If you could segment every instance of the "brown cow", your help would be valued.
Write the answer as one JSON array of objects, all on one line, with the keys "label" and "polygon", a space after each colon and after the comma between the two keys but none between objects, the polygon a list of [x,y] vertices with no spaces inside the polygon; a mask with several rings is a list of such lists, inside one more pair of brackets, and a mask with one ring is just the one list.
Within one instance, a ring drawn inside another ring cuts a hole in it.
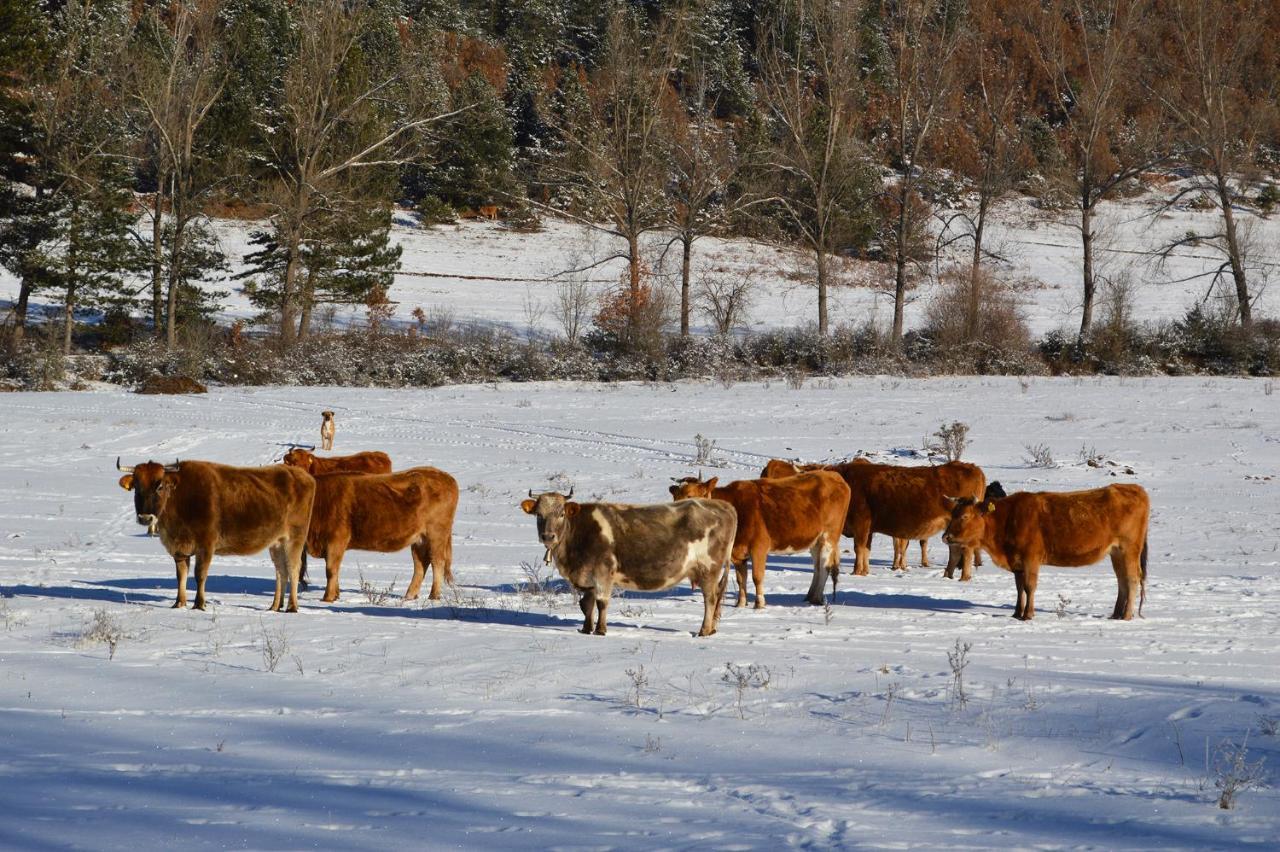
[{"label": "brown cow", "polygon": [[391,473],[392,465],[389,455],[380,451],[367,451],[344,456],[336,456],[324,457],[315,455],[312,451],[304,447],[295,446],[285,453],[282,463],[300,468],[315,476],[336,473]]},{"label": "brown cow", "polygon": [[307,537],[307,550],[312,557],[326,559],[326,590],[322,599],[329,603],[339,598],[339,574],[343,557],[348,549],[393,553],[410,547],[415,572],[403,600],[416,600],[428,566],[433,566],[430,600],[440,599],[441,578],[451,584],[452,530],[459,492],[455,478],[433,467],[417,467],[391,474],[357,474],[341,473],[316,476],[316,500]]},{"label": "brown cow", "polygon": [[728,578],[727,566],[737,524],[733,507],[721,501],[696,499],[664,504],[634,506],[617,504],[571,502],[572,488],[567,496],[551,491],[521,501],[522,511],[536,516],[538,536],[547,551],[545,556],[581,595],[580,606],[584,616],[582,634],[606,635],[606,611],[613,586],[654,592],[667,589],[690,577],[703,591],[704,617],[698,637],[715,634]]},{"label": "brown cow", "polygon": [[188,461],[167,465],[149,462],[132,467],[121,467],[117,458],[117,468],[125,472],[118,482],[124,490],[133,491],[138,524],[149,525],[154,520],[162,544],[175,560],[177,579],[176,608],[186,607],[186,579],[191,557],[196,556],[196,609],[204,610],[206,581],[213,554],[248,555],[269,549],[276,571],[276,588],[271,610],[278,611],[282,607],[286,580],[288,585],[288,612],[297,612],[296,592],[300,561],[316,489],[315,479],[303,470],[282,465],[253,468],[236,467],[200,461]]},{"label": "brown cow", "polygon": [[[770,459],[762,470],[761,478],[772,479],[794,476],[799,473],[823,470],[828,466],[820,463],[800,463],[777,459]],[[892,567],[896,570],[905,570],[909,541],[905,539],[893,538],[893,558]],[[922,538],[919,542],[921,554],[921,567],[928,567],[927,540]],[[849,463],[869,464],[870,460],[860,457],[854,457]]]},{"label": "brown cow", "polygon": [[839,541],[850,497],[849,487],[838,475],[822,470],[779,479],[741,480],[717,488],[718,477],[705,481],[695,478],[678,479],[669,489],[674,499],[704,498],[727,501],[737,513],[737,527],[731,554],[738,581],[737,607],[746,605],[746,562],[750,558],[755,589],[755,609],[765,608],[764,580],[768,553],[810,552],[813,558],[814,574],[806,600],[821,606],[828,570],[832,578],[834,593],[839,571]]},{"label": "brown cow", "polygon": [[[851,495],[844,533],[854,540],[856,558],[854,574],[868,575],[871,538],[873,533],[880,532],[903,540],[923,540],[944,531],[952,508],[945,498],[949,496],[971,496],[978,500],[985,491],[985,476],[978,466],[962,462],[948,462],[942,465],[908,467],[872,463],[860,458],[849,462],[821,466],[841,475],[850,487]],[[974,550],[957,546],[950,551],[947,576],[952,576],[955,565],[963,563],[961,580],[969,580],[972,574]],[[905,568],[905,544],[901,549],[903,559],[895,568]],[[765,470],[782,471],[781,466],[775,465]]]},{"label": "brown cow", "polygon": [[1118,584],[1118,594],[1111,618],[1129,620],[1133,618],[1135,592],[1139,596],[1138,615],[1145,600],[1148,551],[1149,497],[1140,485],[1116,484],[1097,489],[1072,492],[1018,492],[999,500],[977,502],[969,498],[955,499],[951,518],[944,535],[944,541],[985,549],[997,565],[1014,573],[1017,593],[1014,618],[1030,621],[1034,616],[1034,599],[1040,565],[1076,567],[1093,564],[1109,553]]},{"label": "brown cow", "polygon": [[[339,473],[351,473],[384,474],[392,472],[392,462],[386,453],[379,451],[368,451],[342,456],[321,457],[314,454],[314,445],[309,448],[295,445],[283,455],[283,463],[301,468],[315,476]],[[307,555],[304,549],[302,560],[299,582],[302,589],[309,589]]]}]

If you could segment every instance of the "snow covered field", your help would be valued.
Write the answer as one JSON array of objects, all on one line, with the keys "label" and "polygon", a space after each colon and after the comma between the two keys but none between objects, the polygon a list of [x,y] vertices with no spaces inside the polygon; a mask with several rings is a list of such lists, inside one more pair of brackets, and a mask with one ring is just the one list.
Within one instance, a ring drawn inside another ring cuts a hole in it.
[{"label": "snow covered field", "polygon": [[[1135,848],[1274,847],[1280,834],[1279,660],[1280,399],[1263,380],[845,379],[805,385],[499,385],[412,391],[274,388],[217,390],[204,397],[145,397],[114,391],[0,397],[0,800],[6,804],[0,848],[347,848],[774,849],[790,847]],[[720,477],[752,477],[769,455],[826,458],[918,448],[924,435],[955,418],[972,424],[969,458],[1009,488],[1071,489],[1135,479],[1152,492],[1151,560],[1145,620],[1108,621],[1116,586],[1110,565],[1042,571],[1037,620],[1014,622],[1012,578],[988,564],[967,585],[941,578],[939,541],[931,568],[891,574],[889,541],[877,536],[871,577],[844,576],[830,608],[806,606],[807,556],[770,559],[768,610],[727,609],[716,637],[693,639],[703,606],[689,588],[614,598],[608,637],[583,637],[571,595],[529,591],[522,561],[541,567],[533,522],[516,508],[527,489],[573,484],[580,496],[639,502],[664,500],[669,476],[690,474],[695,432],[715,440]],[[247,464],[271,461],[285,440],[312,440],[321,408],[338,411],[338,451],[384,448],[400,466],[426,462],[453,472],[463,489],[455,531],[455,587],[439,602],[373,604],[360,586],[404,588],[411,570],[408,554],[348,554],[338,604],[306,592],[299,615],[266,613],[274,580],[267,556],[214,559],[209,612],[173,611],[173,563],[134,521],[131,497],[117,487],[114,460],[199,458]],[[1266,758],[1262,788],[1241,793],[1236,811],[1218,810],[1212,764],[1221,744],[1248,738],[1248,762]],[[958,642],[971,644],[960,702],[947,658]],[[1134,477],[1082,464],[1081,449],[1134,468]],[[1058,467],[1030,467],[1026,444],[1048,446]]]},{"label": "snow covered field", "polygon": [[[501,326],[519,332],[562,333],[555,316],[558,273],[613,254],[619,245],[567,222],[547,219],[540,234],[516,234],[497,223],[474,221],[423,229],[409,213],[398,214],[392,236],[403,249],[401,270],[390,293],[399,319],[410,323],[417,307],[434,319],[448,316],[454,322]],[[1159,212],[1162,196],[1154,191],[1143,197],[1103,205],[1098,221],[1097,270],[1102,279],[1128,278],[1133,284],[1135,319],[1150,321],[1179,318],[1210,290],[1210,279],[1197,277],[1220,266],[1221,258],[1202,245],[1182,248],[1162,266],[1151,254],[1164,244],[1189,233],[1214,234],[1220,221],[1214,212],[1180,208]],[[1080,297],[1080,240],[1068,214],[1041,211],[1024,199],[1013,199],[998,209],[988,231],[987,248],[1000,258],[996,266],[1008,277],[1023,281],[1018,293],[1032,331],[1037,336],[1056,328],[1078,329]],[[752,272],[758,290],[746,324],[756,330],[816,322],[816,298],[808,256],[751,241],[706,239],[694,244],[695,283],[705,271],[722,276]],[[876,283],[891,280],[891,272],[881,265],[849,261],[839,276],[846,285],[831,290],[831,322],[860,326],[869,320],[886,327],[892,318],[892,297],[876,289]],[[1249,254],[1251,287],[1258,297],[1256,315],[1280,315],[1280,295],[1267,283],[1280,269],[1280,215],[1262,219],[1242,209],[1236,213],[1252,244]],[[217,219],[214,228],[235,272],[243,268],[241,258],[250,251],[248,236],[255,223]],[[251,318],[256,312],[234,280],[211,283],[211,288],[232,291],[223,301],[223,318]],[[660,258],[667,238],[652,233],[646,242],[650,265],[678,279],[679,248]],[[910,294],[905,318],[909,328],[921,325],[936,285],[924,282]],[[624,263],[616,260],[581,274],[595,291],[617,281]],[[0,301],[17,298],[18,281],[0,269]],[[364,308],[336,308],[335,322],[364,321]],[[38,293],[33,303],[55,314],[58,308]],[[966,263],[968,244],[955,245],[955,260]],[[705,317],[695,316],[694,322],[705,330]]]}]

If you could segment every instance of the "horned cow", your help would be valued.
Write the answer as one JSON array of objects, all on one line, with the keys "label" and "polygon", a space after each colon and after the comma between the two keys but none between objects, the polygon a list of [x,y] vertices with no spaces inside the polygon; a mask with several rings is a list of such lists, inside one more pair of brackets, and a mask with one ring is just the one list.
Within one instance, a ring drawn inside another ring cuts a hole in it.
[{"label": "horned cow", "polygon": [[696,499],[664,504],[634,506],[621,504],[572,502],[572,488],[567,496],[553,491],[534,495],[521,502],[523,512],[536,516],[538,537],[546,550],[545,556],[581,595],[580,606],[584,616],[582,634],[606,635],[607,607],[613,587],[651,591],[668,589],[689,577],[703,590],[704,616],[698,637],[715,634],[728,578],[727,565],[737,523],[733,507],[721,501]]},{"label": "horned cow", "polygon": [[117,458],[117,468],[124,472],[118,484],[133,493],[138,524],[155,526],[164,547],[174,559],[177,578],[176,608],[186,607],[186,579],[192,556],[196,558],[195,573],[197,588],[194,608],[205,609],[205,586],[213,555],[250,555],[268,548],[276,570],[276,587],[271,610],[279,611],[284,603],[284,589],[288,585],[288,612],[297,612],[296,595],[300,562],[316,489],[315,479],[303,470],[282,465],[248,468],[198,461],[184,461],[169,465],[152,462],[122,468]]},{"label": "horned cow", "polygon": [[718,488],[718,477],[703,482],[698,478],[679,479],[669,489],[674,499],[703,498],[727,501],[737,513],[737,525],[731,555],[738,582],[738,608],[746,604],[746,562],[750,558],[755,591],[755,609],[765,608],[764,578],[768,554],[810,552],[813,558],[814,573],[807,599],[811,604],[822,605],[826,574],[831,573],[834,591],[839,571],[839,541],[850,498],[850,488],[838,475],[821,470],[780,479],[740,480]]},{"label": "horned cow", "polygon": [[976,501],[971,498],[952,498],[953,509],[943,540],[969,547],[983,547],[998,566],[1014,573],[1017,596],[1013,617],[1030,621],[1034,616],[1034,599],[1041,565],[1076,567],[1093,564],[1109,554],[1119,589],[1111,618],[1129,620],[1134,616],[1134,597],[1138,597],[1138,615],[1145,599],[1148,552],[1149,497],[1141,485],[1117,484],[1098,489],[1072,492],[1019,492],[998,500]]},{"label": "horned cow", "polygon": [[450,474],[431,467],[417,467],[391,474],[374,475],[339,473],[316,476],[315,503],[307,536],[307,551],[312,557],[326,560],[326,588],[323,600],[331,603],[339,598],[339,573],[345,552],[350,549],[380,552],[394,552],[410,548],[415,572],[403,600],[416,600],[428,566],[433,567],[430,600],[441,598],[441,579],[451,583],[452,529],[459,493],[456,481]]}]

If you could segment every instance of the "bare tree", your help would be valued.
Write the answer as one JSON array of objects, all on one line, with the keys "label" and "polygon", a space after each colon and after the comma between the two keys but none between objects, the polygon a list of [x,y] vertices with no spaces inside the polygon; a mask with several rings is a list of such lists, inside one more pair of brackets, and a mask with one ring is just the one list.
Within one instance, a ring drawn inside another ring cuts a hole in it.
[{"label": "bare tree", "polygon": [[1034,54],[1058,126],[1057,137],[1063,160],[1051,175],[1072,199],[1079,217],[1076,225],[1082,240],[1082,298],[1079,342],[1085,343],[1091,330],[1097,285],[1094,250],[1099,235],[1098,206],[1124,184],[1167,157],[1160,143],[1159,117],[1134,79],[1142,73],[1141,34],[1148,25],[1151,0],[1049,0],[1032,11],[1028,29],[1034,37]]},{"label": "bare tree", "polygon": [[663,20],[657,33],[648,33],[638,16],[630,8],[618,7],[610,16],[599,64],[591,73],[566,81],[566,87],[581,100],[562,109],[557,120],[561,150],[546,166],[553,183],[583,192],[582,208],[555,211],[589,228],[625,241],[625,249],[592,261],[591,267],[616,259],[626,259],[628,296],[634,308],[643,302],[641,237],[667,222],[668,201],[663,192],[670,160],[663,120],[671,113],[675,95],[669,79],[679,41],[679,22],[674,16]]},{"label": "bare tree", "polygon": [[1257,171],[1259,148],[1276,115],[1277,70],[1259,54],[1267,30],[1258,23],[1274,11],[1274,4],[1265,0],[1168,0],[1162,69],[1154,90],[1172,117],[1180,152],[1196,170],[1194,179],[1167,202],[1170,206],[1191,195],[1204,199],[1219,209],[1222,230],[1208,235],[1189,234],[1161,248],[1164,258],[1177,248],[1189,244],[1213,247],[1223,258],[1222,264],[1208,273],[1216,281],[1229,273],[1240,323],[1246,329],[1252,325],[1252,310],[1246,242],[1235,209],[1244,185]]},{"label": "bare tree", "polygon": [[[163,10],[152,7],[140,22],[132,56],[132,72],[129,84],[131,98],[138,104],[145,123],[156,187],[151,206],[150,268],[152,312],[155,333],[171,346],[175,345],[179,290],[187,277],[185,263],[187,227],[201,214],[200,201],[220,180],[202,149],[204,141],[203,125],[223,92],[228,76],[219,30],[224,0],[186,0]],[[170,222],[167,246],[165,223],[166,211]]]},{"label": "bare tree", "polygon": [[961,80],[952,92],[945,132],[948,165],[968,180],[976,197],[976,208],[948,214],[943,220],[939,241],[940,247],[967,240],[972,246],[964,321],[964,340],[976,340],[981,326],[980,307],[984,297],[983,285],[990,279],[983,274],[983,260],[990,255],[985,242],[988,219],[994,208],[1014,190],[1019,177],[1033,165],[1020,124],[1025,118],[1031,95],[1024,55],[1017,53],[1022,29],[1003,15],[1008,5],[1001,0],[972,0],[969,6],[969,26],[964,49],[959,52]]},{"label": "bare tree", "polygon": [[445,100],[437,65],[424,38],[411,29],[396,39],[391,57],[364,49],[364,40],[378,22],[375,7],[357,6],[338,0],[311,0],[296,5],[295,48],[283,79],[278,108],[270,118],[270,132],[263,134],[269,149],[271,187],[266,195],[283,264],[279,297],[281,340],[287,345],[308,333],[311,301],[304,276],[299,276],[304,243],[314,227],[325,227],[328,212],[340,209],[365,190],[364,173],[399,166],[419,153],[429,126],[459,112],[441,112]]},{"label": "bare tree", "polygon": [[880,11],[889,58],[885,80],[887,145],[890,164],[899,175],[887,190],[886,218],[890,239],[886,248],[894,267],[894,307],[892,339],[898,345],[902,340],[909,265],[918,261],[928,242],[923,236],[930,209],[918,192],[918,183],[923,174],[921,161],[934,134],[941,125],[942,113],[958,77],[956,55],[964,41],[964,3],[959,0],[879,0]]},{"label": "bare tree", "polygon": [[731,212],[728,195],[729,186],[737,167],[737,149],[729,127],[714,118],[714,105],[708,101],[705,60],[695,59],[685,96],[675,103],[667,123],[670,176],[667,183],[667,206],[668,224],[681,247],[680,334],[688,337],[691,311],[691,290],[690,285],[693,243],[698,239],[713,232],[727,220]]},{"label": "bare tree", "polygon": [[815,259],[819,334],[828,333],[828,257],[867,220],[874,183],[857,129],[862,116],[859,20],[862,4],[853,0],[784,0],[758,35],[759,102],[765,117],[767,140],[753,158],[758,186],[747,206],[759,206],[776,217],[786,232],[812,251]]},{"label": "bare tree", "polygon": [[704,313],[712,322],[718,335],[727,336],[745,321],[757,288],[754,272],[750,270],[739,272],[719,272],[704,269],[699,279],[699,302]]}]

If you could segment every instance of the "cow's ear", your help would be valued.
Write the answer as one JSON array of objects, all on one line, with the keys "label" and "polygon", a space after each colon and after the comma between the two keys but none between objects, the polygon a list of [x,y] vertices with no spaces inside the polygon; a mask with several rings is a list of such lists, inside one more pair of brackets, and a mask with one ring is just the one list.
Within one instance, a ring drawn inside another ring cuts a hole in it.
[{"label": "cow's ear", "polygon": [[134,478],[133,474],[124,474],[119,480],[120,487],[127,491],[133,490]]},{"label": "cow's ear", "polygon": [[532,499],[526,499],[521,501],[520,505],[523,511],[528,514],[533,514],[536,506],[536,501]]},{"label": "cow's ear", "polygon": [[943,500],[947,503],[948,507],[954,509],[960,502],[960,498],[953,497],[944,495]]},{"label": "cow's ear", "polygon": [[566,517],[572,518],[578,513],[581,507],[579,503],[573,502],[566,502],[564,506],[564,512]]},{"label": "cow's ear", "polygon": [[673,498],[679,497],[679,486],[675,485],[671,485],[668,489]]},{"label": "cow's ear", "polygon": [[709,491],[715,488],[718,482],[718,476],[706,481],[706,485]]}]

